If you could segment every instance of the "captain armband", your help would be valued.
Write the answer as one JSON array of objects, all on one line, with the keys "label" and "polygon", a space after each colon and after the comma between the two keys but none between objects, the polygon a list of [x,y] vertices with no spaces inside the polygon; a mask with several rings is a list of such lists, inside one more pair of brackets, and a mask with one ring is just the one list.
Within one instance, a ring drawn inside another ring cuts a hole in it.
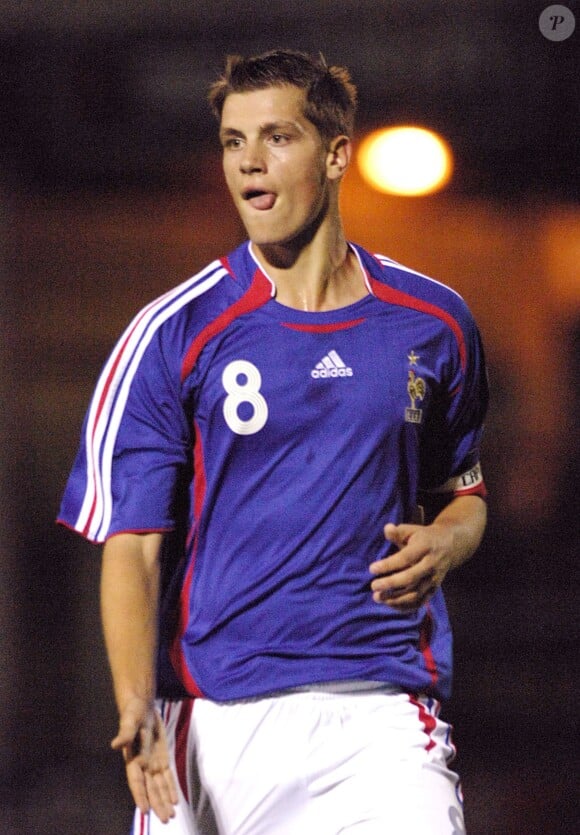
[{"label": "captain armband", "polygon": [[439,487],[420,491],[420,503],[425,522],[429,524],[455,497],[476,495],[485,500],[487,496],[487,491],[483,477],[481,465],[479,462],[462,474],[452,477]]},{"label": "captain armband", "polygon": [[452,494],[454,497],[466,495],[478,495],[485,499],[487,495],[487,491],[483,477],[481,465],[478,461],[476,465],[458,476],[454,476],[449,479],[441,486],[428,492],[436,494]]}]

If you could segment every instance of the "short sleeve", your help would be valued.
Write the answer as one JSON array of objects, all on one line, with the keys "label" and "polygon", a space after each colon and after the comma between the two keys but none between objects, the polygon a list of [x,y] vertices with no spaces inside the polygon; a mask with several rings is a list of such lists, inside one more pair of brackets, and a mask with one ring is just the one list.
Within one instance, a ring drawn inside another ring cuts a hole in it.
[{"label": "short sleeve", "polygon": [[167,351],[163,347],[162,333],[156,332],[136,340],[126,333],[115,348],[100,377],[84,422],[79,450],[64,493],[58,521],[94,542],[101,542],[116,533],[172,530],[175,525],[176,488],[189,466],[190,427],[180,395],[179,377],[167,361]]},{"label": "short sleeve", "polygon": [[452,483],[454,478],[478,469],[483,431],[489,396],[487,372],[483,347],[479,332],[467,308],[460,321],[462,342],[451,351],[446,374],[428,420],[422,440],[421,459],[420,489],[425,492],[439,492]]}]

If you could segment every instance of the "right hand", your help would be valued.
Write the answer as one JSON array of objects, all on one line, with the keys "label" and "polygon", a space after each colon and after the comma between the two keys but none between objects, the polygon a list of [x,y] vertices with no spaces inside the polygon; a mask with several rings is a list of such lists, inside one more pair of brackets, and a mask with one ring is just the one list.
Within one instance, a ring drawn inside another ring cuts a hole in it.
[{"label": "right hand", "polygon": [[165,823],[174,816],[178,798],[175,780],[170,765],[170,760],[163,719],[150,701],[135,697],[128,701],[121,712],[118,733],[111,743],[112,749],[122,751],[125,762],[128,785],[136,805],[144,815],[151,810]]}]

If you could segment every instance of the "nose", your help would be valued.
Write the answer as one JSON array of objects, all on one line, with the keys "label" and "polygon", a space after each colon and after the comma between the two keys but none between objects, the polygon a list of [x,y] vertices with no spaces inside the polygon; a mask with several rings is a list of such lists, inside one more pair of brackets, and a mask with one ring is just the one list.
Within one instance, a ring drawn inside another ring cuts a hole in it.
[{"label": "nose", "polygon": [[240,158],[240,169],[244,174],[263,173],[266,169],[266,165],[262,151],[259,144],[247,142]]}]

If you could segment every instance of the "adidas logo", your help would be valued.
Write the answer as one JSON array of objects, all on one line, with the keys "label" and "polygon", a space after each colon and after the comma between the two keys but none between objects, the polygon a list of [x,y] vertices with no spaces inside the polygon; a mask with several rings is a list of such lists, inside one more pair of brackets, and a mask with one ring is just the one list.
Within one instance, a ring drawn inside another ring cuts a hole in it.
[{"label": "adidas logo", "polygon": [[332,350],[311,370],[311,377],[315,379],[325,378],[350,377],[353,375],[353,370],[345,364],[336,351]]}]

